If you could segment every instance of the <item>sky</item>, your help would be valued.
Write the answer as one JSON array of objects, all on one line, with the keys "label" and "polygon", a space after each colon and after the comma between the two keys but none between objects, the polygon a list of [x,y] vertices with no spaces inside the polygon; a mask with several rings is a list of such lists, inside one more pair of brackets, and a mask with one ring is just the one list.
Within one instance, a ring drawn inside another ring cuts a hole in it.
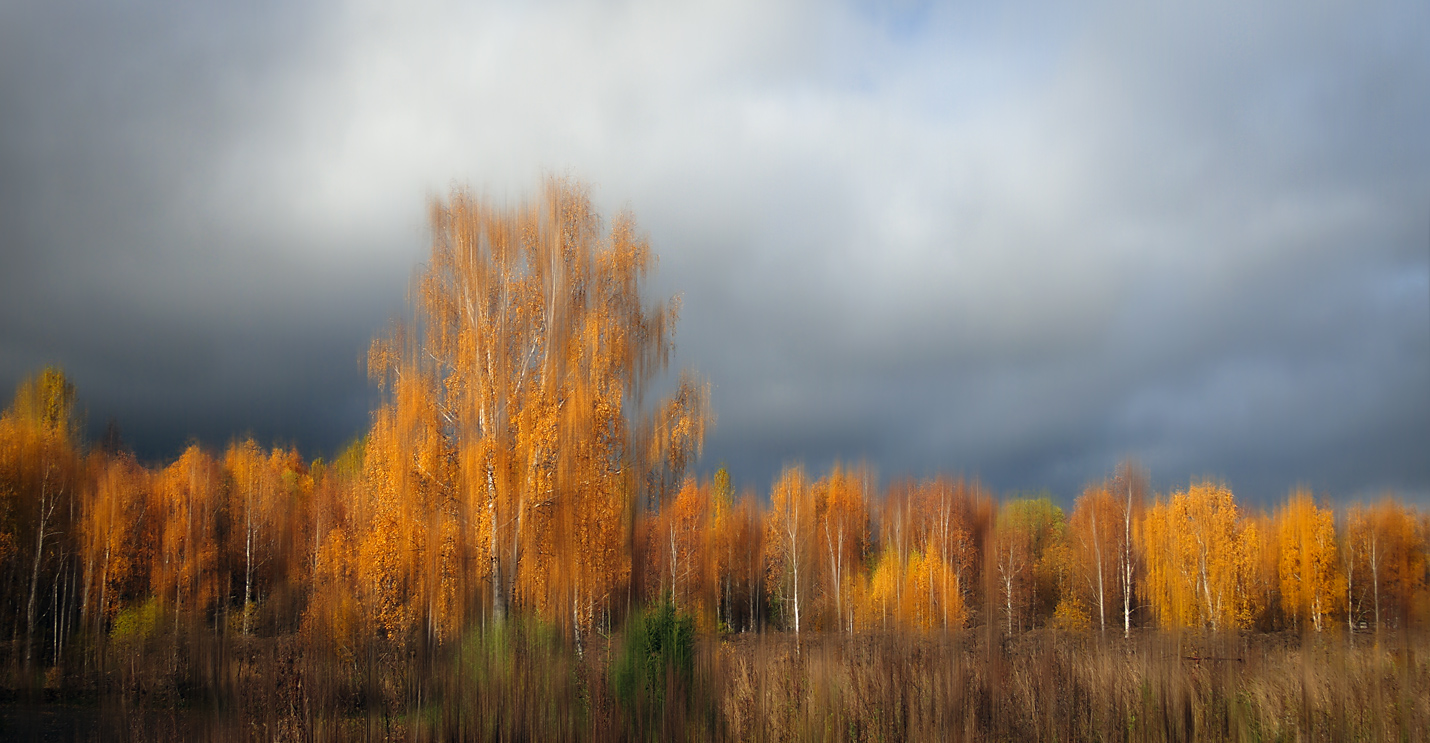
[{"label": "sky", "polygon": [[533,195],[547,173],[584,179],[604,215],[631,209],[661,258],[648,295],[682,297],[674,370],[692,366],[710,381],[716,421],[698,471],[727,465],[736,484],[765,490],[784,464],[867,460],[883,478],[962,472],[1001,494],[1045,489],[1065,503],[1128,456],[1143,463],[1159,491],[1217,477],[1250,502],[1270,503],[1301,484],[1330,499],[1369,498],[1387,490],[1430,504],[1430,3],[1417,1],[1146,4],[847,2],[426,2],[78,3],[0,2],[0,385],[7,389],[48,363],[67,370],[95,437],[112,418],[141,459],[161,463],[195,440],[216,447],[243,433],[329,457],[365,429],[378,396],[362,365],[369,340],[408,313],[407,288],[430,243],[426,204],[461,185],[508,205]]}]

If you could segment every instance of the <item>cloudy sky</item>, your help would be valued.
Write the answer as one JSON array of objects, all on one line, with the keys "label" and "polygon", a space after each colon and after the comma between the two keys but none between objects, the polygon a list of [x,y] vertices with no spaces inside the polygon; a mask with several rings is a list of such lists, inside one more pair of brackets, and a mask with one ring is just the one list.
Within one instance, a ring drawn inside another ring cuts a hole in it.
[{"label": "cloudy sky", "polygon": [[511,203],[533,192],[544,172],[588,179],[603,212],[632,208],[662,258],[651,295],[683,294],[677,362],[709,377],[718,419],[701,468],[728,463],[738,483],[766,488],[783,462],[867,458],[884,477],[949,470],[975,475],[999,492],[1046,488],[1065,501],[1125,456],[1140,458],[1162,489],[1208,474],[1263,503],[1301,482],[1338,499],[1393,489],[1420,499],[1430,491],[1430,3],[1116,3],[1074,13],[1061,4],[753,2],[522,3],[518,8],[446,2],[0,3],[0,383],[6,390],[43,364],[60,364],[72,375],[96,433],[112,417],[143,458],[172,458],[191,437],[216,446],[243,432],[327,455],[364,429],[375,397],[360,362],[369,339],[404,310],[407,285],[427,246],[425,202],[459,183]]}]

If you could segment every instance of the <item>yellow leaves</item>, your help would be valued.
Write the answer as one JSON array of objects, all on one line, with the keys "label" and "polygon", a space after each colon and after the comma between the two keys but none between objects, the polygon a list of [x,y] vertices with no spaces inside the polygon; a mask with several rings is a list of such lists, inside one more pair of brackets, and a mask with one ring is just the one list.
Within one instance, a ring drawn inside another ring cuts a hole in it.
[{"label": "yellow leaves", "polygon": [[1299,626],[1307,622],[1318,632],[1324,630],[1324,619],[1338,605],[1342,593],[1340,586],[1343,580],[1339,575],[1333,515],[1329,510],[1316,507],[1309,492],[1302,489],[1293,492],[1276,514],[1275,521],[1279,579],[1283,610],[1294,625]]},{"label": "yellow leaves", "polygon": [[1251,624],[1256,592],[1254,588],[1261,536],[1254,524],[1243,520],[1229,489],[1217,482],[1194,482],[1188,490],[1173,494],[1167,502],[1159,501],[1148,510],[1143,527],[1143,546],[1147,564],[1147,583],[1151,607],[1164,626],[1206,626],[1214,630],[1247,627]]},{"label": "yellow leaves", "polygon": [[788,606],[785,619],[787,626],[798,633],[805,602],[809,600],[812,540],[815,511],[811,496],[812,492],[802,466],[787,466],[776,481],[771,494],[771,509],[766,519],[766,538],[767,584],[773,595],[780,597],[782,606]]},{"label": "yellow leaves", "polygon": [[1088,631],[1092,626],[1089,609],[1078,594],[1069,592],[1062,597],[1056,607],[1050,622],[1051,628],[1072,631]]},{"label": "yellow leaves", "polygon": [[[651,263],[649,246],[629,215],[621,214],[605,236],[584,184],[549,178],[537,200],[505,210],[461,190],[432,205],[432,257],[418,278],[417,313],[423,336],[410,346],[395,332],[392,341],[375,343],[369,357],[375,369],[397,368],[421,395],[397,391],[391,404],[400,409],[434,409],[422,436],[397,435],[389,462],[415,460],[420,477],[410,480],[402,468],[373,480],[380,493],[408,503],[411,489],[428,499],[454,493],[452,520],[464,527],[453,551],[479,555],[475,571],[491,585],[494,614],[501,615],[511,597],[528,602],[549,618],[588,615],[592,601],[605,598],[629,572],[622,560],[623,529],[634,481],[627,468],[648,454],[632,449],[626,397],[639,401],[642,386],[667,363],[672,312],[664,305],[646,306],[639,286]],[[708,416],[708,388],[687,377],[662,421],[666,455],[680,481],[686,459],[698,454]],[[453,462],[455,471],[441,473],[443,462]],[[400,419],[397,432],[411,428]]]},{"label": "yellow leaves", "polygon": [[695,375],[688,371],[682,371],[676,392],[658,413],[648,455],[652,462],[658,463],[661,470],[656,496],[659,501],[666,497],[665,491],[682,481],[687,466],[700,455],[707,427],[712,419],[709,407],[709,385],[700,381]]},{"label": "yellow leaves", "polygon": [[1374,628],[1407,626],[1416,616],[1416,612],[1429,608],[1426,581],[1426,525],[1417,521],[1415,513],[1387,496],[1380,503],[1367,507],[1357,505],[1348,512],[1345,539],[1351,565],[1348,591],[1356,618]]},{"label": "yellow leaves", "polygon": [[962,626],[966,614],[957,572],[937,556],[920,550],[913,550],[902,560],[895,549],[884,549],[879,555],[865,585],[860,585],[860,581],[851,579],[846,583],[855,618],[856,629],[931,631],[948,627],[956,629]]},{"label": "yellow leaves", "polygon": [[404,558],[412,547],[399,528],[394,515],[387,513],[379,516],[374,521],[372,530],[365,536],[358,549],[358,557],[361,593],[370,616],[381,636],[399,644],[405,643],[412,627],[407,565]]},{"label": "yellow leaves", "polygon": [[101,461],[96,479],[94,496],[87,503],[81,528],[87,538],[83,545],[86,560],[93,568],[98,590],[95,597],[101,616],[112,617],[122,601],[148,593],[147,570],[153,554],[153,542],[144,538],[143,530],[144,498],[149,474],[125,457]]},{"label": "yellow leaves", "polygon": [[151,580],[153,588],[167,605],[191,618],[203,616],[215,596],[218,579],[214,572],[217,550],[214,520],[221,477],[215,461],[194,444],[188,448],[180,458],[156,475],[149,507],[158,521],[160,557],[154,561]]},{"label": "yellow leaves", "polygon": [[25,379],[18,388],[9,413],[22,423],[68,443],[78,432],[74,430],[74,387],[62,370],[55,367],[46,367],[35,376]]}]

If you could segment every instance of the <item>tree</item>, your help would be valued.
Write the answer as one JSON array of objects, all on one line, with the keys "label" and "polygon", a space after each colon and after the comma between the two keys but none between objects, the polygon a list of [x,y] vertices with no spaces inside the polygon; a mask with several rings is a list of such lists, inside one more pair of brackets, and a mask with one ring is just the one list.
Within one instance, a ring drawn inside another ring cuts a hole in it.
[{"label": "tree", "polygon": [[1323,630],[1323,621],[1339,595],[1334,520],[1330,510],[1316,507],[1309,492],[1299,488],[1290,494],[1286,503],[1277,511],[1275,519],[1279,580],[1283,610],[1289,615],[1294,626],[1300,628],[1307,619],[1318,633]]},{"label": "tree", "polygon": [[243,569],[243,592],[241,630],[244,635],[251,634],[253,617],[256,610],[255,599],[256,581],[263,577],[256,572],[263,570],[278,554],[279,535],[276,529],[283,487],[281,479],[286,452],[280,449],[265,453],[251,437],[230,444],[224,456],[224,468],[231,485],[229,508],[237,528],[230,533],[236,542],[230,549],[241,554]]},{"label": "tree", "polygon": [[1031,622],[1040,614],[1050,613],[1057,599],[1055,582],[1060,574],[1048,551],[1061,536],[1065,523],[1062,512],[1048,497],[1012,499],[1001,508],[995,531],[995,551],[999,584],[1003,597],[1007,633],[1012,634],[1015,624],[1022,624],[1015,615],[1026,614]]},{"label": "tree", "polygon": [[867,504],[867,490],[871,475],[866,468],[848,469],[836,463],[828,476],[815,483],[813,495],[817,523],[818,539],[822,544],[827,561],[827,591],[833,594],[832,616],[836,627],[848,626],[852,632],[852,619],[847,618],[841,590],[849,580],[849,571],[859,566],[866,550],[869,536],[869,514]]},{"label": "tree", "polygon": [[1134,525],[1141,521],[1145,508],[1146,495],[1149,489],[1147,473],[1131,461],[1124,461],[1116,471],[1108,491],[1116,495],[1119,508],[1118,520],[1122,528],[1117,538],[1118,568],[1118,586],[1122,600],[1124,632],[1124,640],[1130,637],[1131,618],[1134,604],[1133,598],[1137,582],[1140,557],[1135,545]]},{"label": "tree", "polygon": [[1089,485],[1077,501],[1069,521],[1075,557],[1096,611],[1096,620],[1099,631],[1105,635],[1109,605],[1114,592],[1114,582],[1120,571],[1118,563],[1119,551],[1116,547],[1116,535],[1120,527],[1118,501],[1104,485]]},{"label": "tree", "polygon": [[1152,606],[1164,626],[1208,626],[1213,630],[1250,626],[1254,607],[1253,573],[1261,537],[1256,525],[1244,522],[1230,490],[1220,483],[1202,481],[1172,495],[1167,502],[1159,502],[1149,509],[1144,522],[1144,551],[1147,561],[1147,586]]},{"label": "tree", "polygon": [[722,466],[715,474],[711,483],[710,510],[705,538],[707,556],[706,563],[707,579],[715,592],[716,615],[719,625],[725,630],[733,629],[734,623],[732,595],[736,578],[735,559],[739,526],[729,472]]},{"label": "tree", "polygon": [[[480,553],[481,574],[489,582],[491,615],[499,622],[519,595],[554,613],[553,595],[566,594],[572,606],[591,605],[623,577],[620,523],[627,520],[634,488],[657,456],[681,466],[699,451],[708,414],[708,389],[689,375],[657,424],[649,447],[634,446],[632,431],[647,383],[667,365],[676,313],[675,302],[646,305],[642,285],[654,259],[632,216],[622,212],[605,231],[583,184],[551,178],[535,202],[504,210],[459,189],[431,206],[433,241],[429,262],[417,279],[416,326],[373,343],[368,366],[375,377],[391,382],[400,375],[421,386],[436,411],[456,465],[453,486],[463,541]],[[555,543],[576,538],[597,560],[585,560],[575,551],[563,569]]]},{"label": "tree", "polygon": [[677,495],[660,511],[650,534],[653,543],[648,550],[654,564],[659,565],[657,593],[664,595],[668,579],[670,596],[676,608],[691,613],[699,613],[693,605],[702,588],[701,583],[706,567],[707,552],[705,540],[711,505],[710,486],[698,484],[692,479],[687,479]]},{"label": "tree", "polygon": [[766,544],[770,585],[780,603],[782,617],[787,623],[792,619],[797,642],[801,628],[802,592],[807,597],[814,526],[814,509],[810,497],[811,491],[802,466],[786,466],[774,484],[771,494],[771,509],[766,521]]},{"label": "tree", "polygon": [[[991,526],[993,511],[991,500],[977,485],[958,479],[942,476],[917,483],[898,481],[890,489],[889,524],[894,527],[889,533],[895,545],[909,543],[896,550],[902,562],[879,562],[903,576],[895,595],[911,602],[915,608],[904,607],[903,618],[928,615],[931,622],[948,630],[962,625],[967,607],[967,588],[974,584],[978,563],[976,555]],[[920,591],[916,597],[910,590]],[[905,540],[901,532],[908,532]]]},{"label": "tree", "polygon": [[[47,547],[54,548],[72,509],[60,508],[74,497],[74,479],[79,463],[73,385],[60,369],[49,367],[20,384],[11,406],[0,419],[0,458],[0,486],[12,493],[17,514],[17,531],[22,539],[29,537],[29,544],[18,545],[30,559],[30,579],[25,614],[24,668],[30,668],[33,651],[38,594],[48,556]],[[57,566],[54,575],[60,575],[63,566]]]},{"label": "tree", "polygon": [[217,594],[216,569],[217,549],[215,525],[218,489],[222,477],[216,461],[196,445],[190,445],[178,459],[156,475],[152,497],[160,525],[159,556],[153,565],[151,583],[158,594],[166,601],[172,596],[171,608],[176,630],[182,616],[202,617]]},{"label": "tree", "polygon": [[1118,466],[1112,477],[1086,487],[1076,503],[1069,522],[1074,558],[1083,576],[1083,586],[1096,610],[1096,620],[1099,630],[1105,633],[1109,615],[1120,605],[1125,639],[1129,637],[1135,603],[1134,594],[1139,579],[1140,557],[1135,541],[1135,529],[1142,519],[1145,495],[1148,489],[1146,473],[1129,461]]},{"label": "tree", "polygon": [[1360,585],[1355,602],[1358,614],[1365,617],[1367,599],[1371,605],[1369,615],[1377,632],[1384,626],[1401,627],[1408,623],[1415,594],[1424,587],[1426,562],[1423,538],[1413,513],[1388,496],[1372,507],[1356,506],[1350,509],[1347,519],[1347,538],[1350,560],[1348,585]]},{"label": "tree", "polygon": [[755,629],[761,626],[761,600],[764,593],[764,583],[766,552],[766,532],[764,528],[762,512],[754,490],[748,490],[741,496],[734,513],[734,533],[732,539],[735,545],[732,572],[737,575],[743,575],[747,609],[745,627]]},{"label": "tree", "polygon": [[95,631],[101,634],[126,599],[136,598],[147,593],[148,581],[142,586],[134,585],[135,581],[149,576],[154,544],[143,538],[148,473],[126,456],[110,458],[101,455],[97,458],[95,482],[82,516],[82,549],[86,572],[86,586],[96,586],[92,595],[87,587],[85,606],[93,594]]}]

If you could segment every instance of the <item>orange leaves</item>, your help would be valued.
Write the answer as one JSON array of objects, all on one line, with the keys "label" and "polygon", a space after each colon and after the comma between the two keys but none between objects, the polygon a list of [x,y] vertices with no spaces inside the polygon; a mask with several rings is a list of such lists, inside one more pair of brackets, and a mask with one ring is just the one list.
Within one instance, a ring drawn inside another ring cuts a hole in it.
[{"label": "orange leaves", "polygon": [[1416,606],[1426,604],[1426,534],[1413,511],[1388,497],[1371,507],[1355,506],[1348,512],[1345,539],[1350,564],[1349,591],[1352,611],[1360,621],[1369,623],[1372,629],[1406,627],[1415,616]]},{"label": "orange leaves", "polygon": [[69,443],[79,432],[75,430],[74,387],[62,371],[54,367],[46,367],[34,376],[24,380],[18,388],[9,412],[20,424],[28,426]]},{"label": "orange leaves", "polygon": [[1135,526],[1141,521],[1147,477],[1130,463],[1123,463],[1112,478],[1087,486],[1076,503],[1069,522],[1071,557],[1076,575],[1071,588],[1079,606],[1085,606],[1094,625],[1104,633],[1109,623],[1121,623],[1126,637],[1130,632],[1133,611],[1136,604],[1133,594],[1140,579],[1140,559],[1134,539]]},{"label": "orange leaves", "polygon": [[688,371],[682,371],[676,392],[657,414],[650,442],[651,451],[647,454],[654,465],[653,472],[655,480],[651,488],[653,497],[659,502],[664,500],[668,491],[680,484],[687,468],[701,453],[707,426],[711,421],[709,406],[710,387]]},{"label": "orange leaves", "polygon": [[92,566],[97,615],[104,619],[112,618],[124,601],[145,597],[149,593],[148,568],[153,556],[153,542],[145,537],[142,519],[145,508],[144,496],[148,488],[149,474],[126,457],[99,461],[94,494],[84,514],[82,529],[87,538],[84,547],[86,565]]},{"label": "orange leaves", "polygon": [[1005,503],[998,516],[993,544],[994,564],[991,568],[1001,596],[1006,631],[1011,634],[1015,628],[1026,624],[1030,626],[1035,618],[1056,604],[1063,564],[1058,551],[1065,536],[1065,523],[1062,512],[1047,497],[1010,500]]},{"label": "orange leaves", "polygon": [[192,619],[202,618],[218,594],[217,560],[218,550],[215,519],[222,477],[217,463],[197,446],[190,446],[179,459],[156,475],[151,507],[161,521],[160,558],[153,562],[152,588],[169,609]]},{"label": "orange leaves", "polygon": [[768,588],[779,604],[783,622],[798,635],[804,606],[810,594],[812,541],[814,536],[815,510],[811,491],[802,466],[785,467],[774,485],[771,494],[771,508],[766,520],[766,557]]},{"label": "orange leaves", "polygon": [[814,484],[813,495],[816,518],[816,540],[822,546],[817,550],[824,557],[824,593],[826,597],[826,611],[832,613],[835,628],[851,625],[850,613],[844,604],[843,595],[851,571],[857,570],[868,547],[870,521],[866,493],[871,475],[867,468],[847,469],[836,463],[829,475]]},{"label": "orange leaves", "polygon": [[1262,537],[1254,523],[1243,520],[1230,490],[1218,483],[1202,481],[1149,508],[1145,521],[1143,547],[1146,554],[1149,595],[1153,609],[1164,626],[1206,626],[1214,630],[1249,627],[1253,618],[1255,567]]},{"label": "orange leaves", "polygon": [[1316,507],[1309,492],[1297,489],[1275,515],[1275,538],[1279,553],[1278,570],[1283,611],[1295,626],[1301,626],[1308,622],[1318,632],[1324,630],[1325,618],[1337,605],[1342,595],[1336,550],[1336,542],[1333,516],[1329,510]]},{"label": "orange leaves", "polygon": [[[479,580],[487,586],[491,613],[500,620],[514,600],[579,632],[608,610],[612,593],[629,578],[634,492],[651,470],[666,473],[672,489],[700,451],[709,417],[708,386],[684,374],[674,398],[662,407],[641,445],[633,443],[634,418],[645,384],[667,364],[675,314],[673,303],[648,304],[642,295],[644,279],[653,262],[648,243],[629,214],[620,214],[606,233],[583,184],[550,178],[537,200],[505,209],[460,190],[433,204],[431,257],[416,279],[416,323],[372,344],[368,369],[389,388],[389,401],[375,416],[369,443],[367,483],[373,507],[360,523],[385,523],[404,541],[401,558],[373,545],[372,560],[407,561],[401,591],[395,578],[385,582],[402,597],[407,613],[381,610],[382,615],[422,621],[440,638],[448,617],[462,613],[442,607],[475,604]],[[396,538],[373,529],[372,540]]]},{"label": "orange leaves", "polygon": [[651,596],[670,594],[678,609],[700,616],[713,607],[706,599],[709,593],[710,563],[715,560],[712,504],[710,483],[699,484],[688,478],[678,493],[646,522],[645,543],[642,550],[649,562],[646,591]]},{"label": "orange leaves", "polygon": [[845,579],[854,584],[846,587],[851,599],[854,629],[896,629],[926,631],[961,627],[966,612],[958,572],[934,554],[915,549],[902,560],[893,548],[881,552],[865,585],[859,585],[858,579]]}]

